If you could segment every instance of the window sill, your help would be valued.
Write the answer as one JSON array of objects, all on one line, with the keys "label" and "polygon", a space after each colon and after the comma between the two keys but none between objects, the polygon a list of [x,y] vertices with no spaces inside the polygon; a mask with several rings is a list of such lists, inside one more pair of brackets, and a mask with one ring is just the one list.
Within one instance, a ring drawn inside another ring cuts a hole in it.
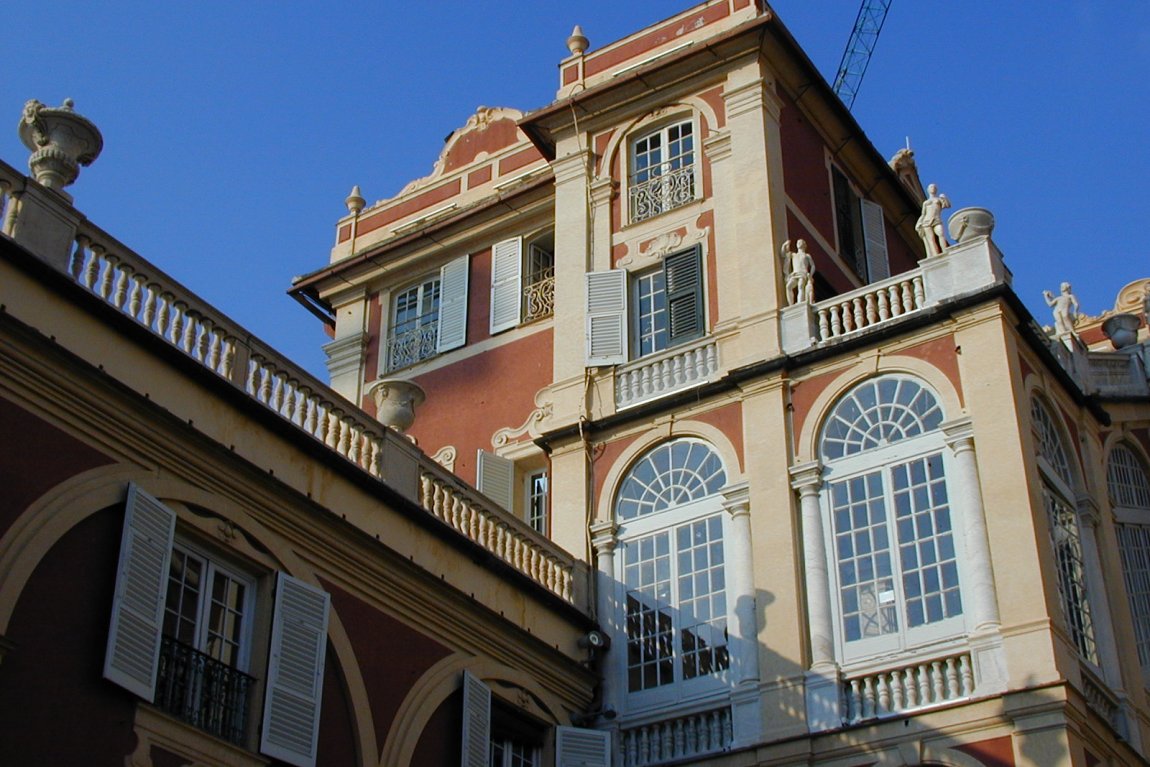
[{"label": "window sill", "polygon": [[272,763],[270,759],[216,737],[160,711],[145,703],[138,703],[134,723],[134,733],[137,739],[137,746],[127,763],[133,766],[153,764],[154,752],[158,749],[186,760],[194,764],[226,764],[235,767],[266,767]]}]

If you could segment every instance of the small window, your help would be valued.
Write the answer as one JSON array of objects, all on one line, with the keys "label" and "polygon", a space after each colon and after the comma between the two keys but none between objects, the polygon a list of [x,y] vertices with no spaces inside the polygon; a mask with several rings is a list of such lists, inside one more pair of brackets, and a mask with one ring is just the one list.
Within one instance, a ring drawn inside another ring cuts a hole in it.
[{"label": "small window", "polygon": [[527,473],[525,480],[526,498],[525,502],[527,521],[535,531],[545,536],[549,535],[549,492],[548,473],[544,468]]},{"label": "small window", "polygon": [[624,269],[587,273],[587,366],[618,364],[626,361],[628,348],[636,359],[700,338],[705,334],[702,251],[698,247],[667,256],[659,267],[633,276],[629,281]]},{"label": "small window", "polygon": [[888,254],[882,207],[877,204],[861,198],[854,192],[846,178],[838,169],[832,167],[832,180],[836,223],[840,256],[864,282],[875,282],[890,277]]},{"label": "small window", "polygon": [[554,271],[553,236],[549,234],[530,240],[525,247],[523,238],[518,237],[496,243],[492,248],[492,271],[490,332],[494,334],[530,322],[551,316],[554,310]]},{"label": "small window", "polygon": [[438,272],[394,294],[390,314],[385,353],[386,371],[393,371],[408,367],[443,352],[463,345],[465,338],[468,265],[468,256],[463,256],[448,263]]},{"label": "small window", "polygon": [[644,134],[631,143],[629,190],[630,219],[633,223],[645,220],[693,201],[696,197],[696,148],[693,122],[689,120],[668,125],[655,131]]}]

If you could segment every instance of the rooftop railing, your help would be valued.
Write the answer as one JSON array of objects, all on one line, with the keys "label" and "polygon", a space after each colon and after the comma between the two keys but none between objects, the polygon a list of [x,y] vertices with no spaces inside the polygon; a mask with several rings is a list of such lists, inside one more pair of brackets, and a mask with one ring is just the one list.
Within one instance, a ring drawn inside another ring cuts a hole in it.
[{"label": "rooftop railing", "polygon": [[[82,287],[196,363],[245,393],[253,403],[270,411],[356,467],[396,489],[428,512],[568,602],[574,602],[575,560],[508,512],[488,507],[481,494],[459,481],[454,475],[418,450],[402,435],[386,427],[256,337],[173,278],[88,221],[62,198],[0,161],[0,210],[4,234],[24,244],[39,258],[56,266]],[[29,193],[66,215],[63,253],[46,253],[36,247],[54,238],[21,230],[21,210]],[[458,525],[450,513],[445,513],[437,494],[423,491],[427,485],[450,487],[451,505],[475,509],[471,519],[488,521]]]}]

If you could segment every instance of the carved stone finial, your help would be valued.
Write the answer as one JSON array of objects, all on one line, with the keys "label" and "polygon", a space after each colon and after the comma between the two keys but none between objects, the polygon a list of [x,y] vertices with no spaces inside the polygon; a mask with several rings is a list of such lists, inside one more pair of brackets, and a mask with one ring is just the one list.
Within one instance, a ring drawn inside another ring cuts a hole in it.
[{"label": "carved stone finial", "polygon": [[589,39],[584,35],[580,25],[575,25],[572,33],[567,39],[567,46],[572,55],[582,55],[587,49],[589,45]]},{"label": "carved stone finial", "polygon": [[74,111],[73,99],[66,99],[61,107],[51,108],[32,98],[24,106],[18,130],[21,140],[32,153],[29,159],[29,166],[37,182],[68,197],[62,190],[75,181],[79,174],[79,167],[90,165],[102,151],[103,141],[100,132],[91,121]]},{"label": "carved stone finial", "polygon": [[354,185],[349,196],[345,199],[345,203],[349,212],[354,215],[358,214],[364,207],[366,202],[360,191],[360,185]]}]

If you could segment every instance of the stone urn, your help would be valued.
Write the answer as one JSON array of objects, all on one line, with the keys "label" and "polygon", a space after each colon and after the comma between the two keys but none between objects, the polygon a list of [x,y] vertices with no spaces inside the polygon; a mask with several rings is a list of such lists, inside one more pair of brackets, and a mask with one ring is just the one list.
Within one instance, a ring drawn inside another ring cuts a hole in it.
[{"label": "stone urn", "polygon": [[25,146],[33,152],[29,160],[29,166],[36,181],[70,199],[63,189],[75,181],[79,174],[79,166],[89,166],[100,154],[103,144],[101,133],[93,123],[73,110],[74,102],[67,98],[61,107],[53,108],[33,99],[25,104],[19,127],[19,135]]},{"label": "stone urn", "polygon": [[420,386],[411,381],[400,379],[382,379],[374,384],[370,390],[375,401],[378,420],[385,425],[401,433],[405,432],[415,420],[415,409],[426,400],[426,393]]},{"label": "stone urn", "polygon": [[988,209],[977,207],[967,207],[955,211],[951,216],[948,223],[948,231],[952,240],[958,244],[980,236],[990,236],[995,225],[994,215]]},{"label": "stone urn", "polygon": [[1103,333],[1111,342],[1115,349],[1122,349],[1132,345],[1137,342],[1138,330],[1141,325],[1141,319],[1137,314],[1120,313],[1111,316],[1103,322],[1102,327]]}]

